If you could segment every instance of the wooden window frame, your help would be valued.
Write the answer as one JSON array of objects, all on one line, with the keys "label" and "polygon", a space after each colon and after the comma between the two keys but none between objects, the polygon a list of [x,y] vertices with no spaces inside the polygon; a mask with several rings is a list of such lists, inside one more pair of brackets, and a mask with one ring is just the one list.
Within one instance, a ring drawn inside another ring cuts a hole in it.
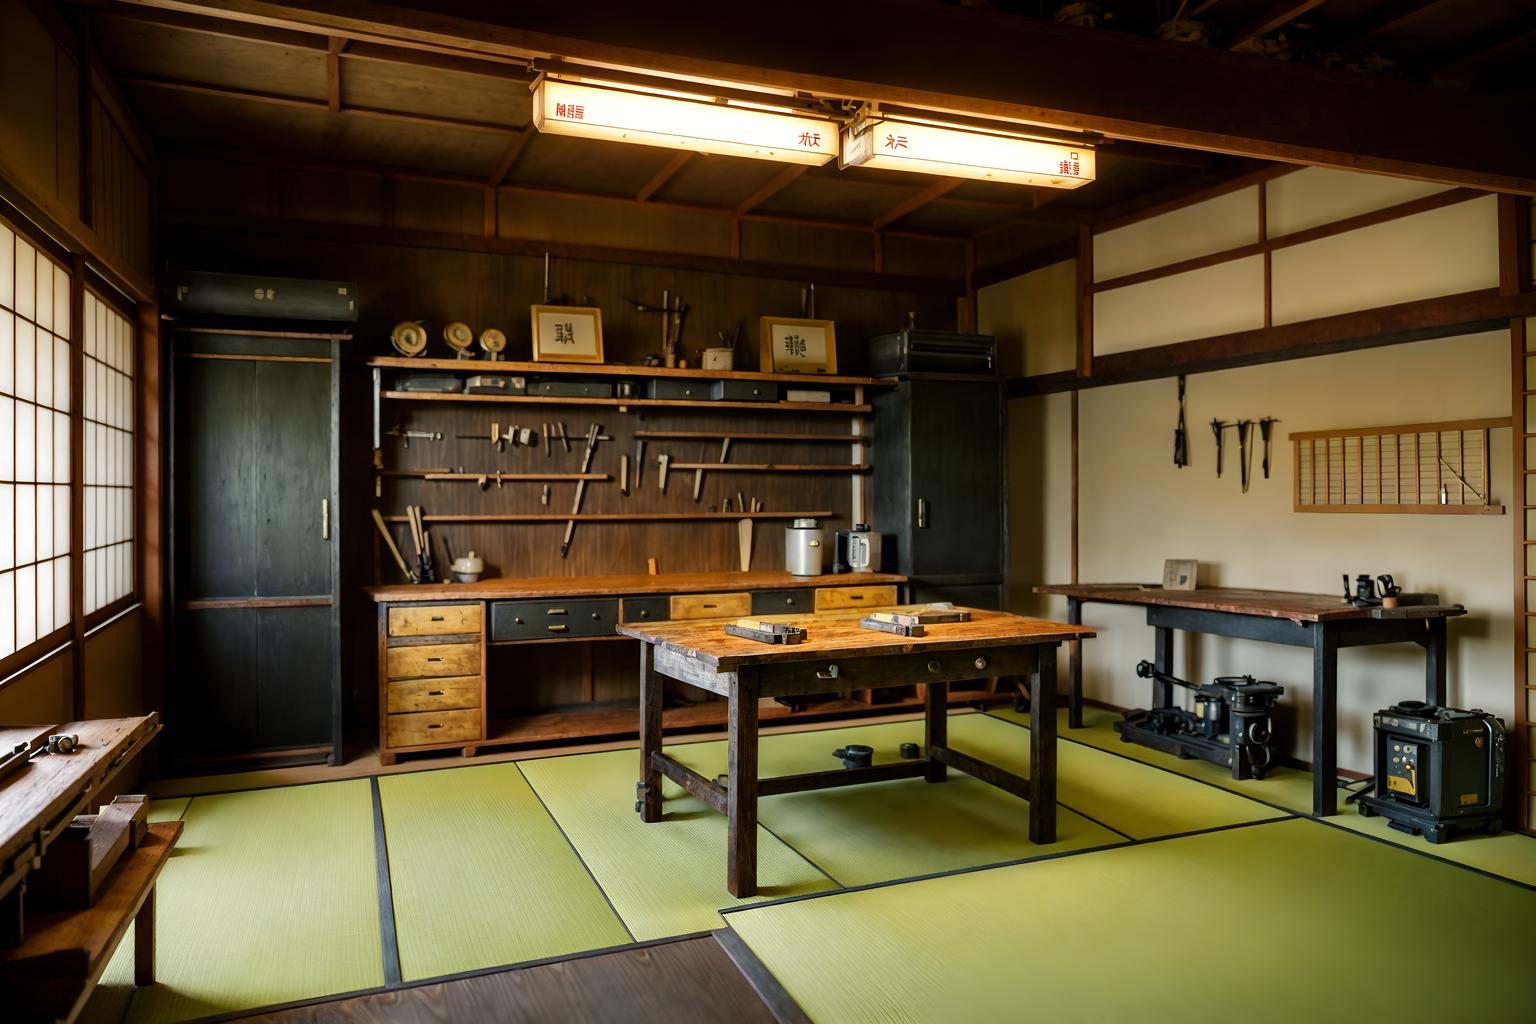
[{"label": "wooden window frame", "polygon": [[[129,455],[129,471],[130,585],[126,594],[82,616],[83,630],[88,632],[140,602],[141,575],[140,562],[142,520],[139,499],[141,476],[138,454],[143,418],[141,391],[138,380],[140,333],[136,307],[99,278],[83,284],[96,300],[127,320],[130,339],[129,373],[131,408]],[[81,495],[80,507],[81,543],[79,554],[81,579],[81,605],[83,609],[83,581],[85,549],[83,539],[85,478],[82,466],[79,483]],[[82,401],[79,450],[83,457],[84,443],[84,409]],[[82,372],[85,359],[83,332],[78,354]]]}]

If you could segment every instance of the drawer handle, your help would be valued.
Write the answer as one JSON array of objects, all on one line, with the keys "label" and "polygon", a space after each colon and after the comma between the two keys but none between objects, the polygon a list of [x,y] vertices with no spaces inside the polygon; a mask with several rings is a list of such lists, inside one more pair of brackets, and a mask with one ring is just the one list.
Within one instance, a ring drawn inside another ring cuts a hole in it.
[{"label": "drawer handle", "polygon": [[568,614],[568,610],[564,608],[551,608],[546,611],[546,615],[564,615]]},{"label": "drawer handle", "polygon": [[863,600],[866,595],[862,594],[849,594],[847,599],[855,601]]},{"label": "drawer handle", "polygon": [[718,607],[718,605],[713,603],[706,603],[701,606],[706,609],[713,609]]},{"label": "drawer handle", "polygon": [[785,604],[788,606],[793,606],[795,602],[795,598],[785,598]]},{"label": "drawer handle", "polygon": [[426,726],[430,729],[438,729],[442,728],[441,724],[435,723],[431,723]]},{"label": "drawer handle", "polygon": [[440,657],[429,657],[425,660],[430,663],[434,663],[441,662],[443,659]]},{"label": "drawer handle", "polygon": [[524,624],[524,620],[519,617],[514,617],[514,623],[518,625]]},{"label": "drawer handle", "polygon": [[431,616],[429,621],[436,622],[440,622],[445,621],[445,616]]},{"label": "drawer handle", "polygon": [[444,691],[440,690],[432,690],[428,691],[428,696],[440,696],[444,694]]},{"label": "drawer handle", "polygon": [[546,627],[548,631],[557,633],[568,631],[568,626],[564,624],[560,624],[556,625],[550,625]]},{"label": "drawer handle", "polygon": [[649,614],[648,610],[642,609],[639,613],[639,618],[648,618]]}]

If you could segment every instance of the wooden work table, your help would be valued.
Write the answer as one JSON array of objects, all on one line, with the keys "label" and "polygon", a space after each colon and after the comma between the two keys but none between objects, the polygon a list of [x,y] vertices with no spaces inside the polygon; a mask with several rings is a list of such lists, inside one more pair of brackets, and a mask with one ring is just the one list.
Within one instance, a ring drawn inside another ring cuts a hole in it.
[{"label": "wooden work table", "polygon": [[[620,633],[640,641],[640,776],[636,809],[646,823],[663,821],[663,776],[728,818],[727,890],[736,898],[756,895],[757,797],[916,777],[942,783],[950,767],[1027,800],[1031,842],[1045,845],[1055,841],[1056,774],[1055,653],[1061,642],[1094,636],[1089,628],[973,609],[971,621],[928,625],[924,637],[907,637],[861,628],[857,615],[834,613],[788,618],[808,631],[803,644],[767,644],[726,634],[722,621],[620,626]],[[924,684],[925,738],[923,756],[875,765],[765,779],[758,779],[759,699],[892,684]],[[947,691],[950,683],[983,675],[1033,676],[1030,733],[1031,768],[1028,780],[947,745]],[[726,784],[705,778],[662,751],[662,675],[726,698],[728,705],[728,768]]]},{"label": "wooden work table", "polygon": [[761,590],[905,583],[905,576],[879,573],[856,573],[803,577],[781,572],[703,572],[699,573],[632,574],[496,579],[483,579],[475,583],[398,584],[366,588],[365,592],[377,603],[431,602],[449,600],[492,600],[578,596],[597,596],[675,594],[745,590]]},{"label": "wooden work table", "polygon": [[[1241,588],[1164,589],[1160,586],[1130,583],[1046,585],[1034,588],[1036,593],[1066,597],[1069,623],[1082,623],[1082,605],[1089,602],[1146,606],[1148,624],[1155,629],[1154,663],[1159,671],[1172,674],[1175,630],[1311,648],[1313,652],[1312,761],[1314,815],[1323,816],[1337,813],[1336,777],[1337,653],[1340,648],[1412,642],[1425,649],[1426,667],[1425,701],[1439,705],[1446,704],[1446,619],[1467,613],[1461,605],[1440,605],[1434,595],[1411,595],[1421,601],[1390,610],[1344,602],[1342,596]],[[1069,728],[1082,727],[1081,656],[1075,643],[1069,651]],[[1172,704],[1171,686],[1154,683],[1154,707],[1166,707]]]},{"label": "wooden work table", "polygon": [[0,899],[7,942],[0,945],[0,1005],[17,1020],[72,1020],[78,1015],[131,922],[137,921],[135,948],[135,984],[152,984],[154,973],[154,886],[182,829],[180,822],[150,825],[142,844],[125,852],[100,885],[89,908],[66,910],[27,908],[25,878],[72,819],[103,801],[108,784],[161,730],[157,714],[142,717],[74,722],[40,729],[0,730],[4,735],[61,733],[79,735],[79,748],[68,754],[41,753],[0,783]]}]

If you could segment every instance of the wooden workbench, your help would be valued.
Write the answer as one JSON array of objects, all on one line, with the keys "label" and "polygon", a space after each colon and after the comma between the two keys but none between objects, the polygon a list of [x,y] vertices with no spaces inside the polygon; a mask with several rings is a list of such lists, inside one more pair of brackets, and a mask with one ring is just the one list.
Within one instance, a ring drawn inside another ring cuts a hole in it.
[{"label": "wooden workbench", "polygon": [[[1082,605],[1090,602],[1146,606],[1148,624],[1155,629],[1154,665],[1164,673],[1172,673],[1174,632],[1178,630],[1311,648],[1313,652],[1312,758],[1314,815],[1337,814],[1336,778],[1337,654],[1339,648],[1413,642],[1426,651],[1425,701],[1442,706],[1446,701],[1446,618],[1466,614],[1460,605],[1422,604],[1390,609],[1364,607],[1345,602],[1341,596],[1240,588],[1201,588],[1194,590],[1170,590],[1147,584],[1114,583],[1106,584],[1061,584],[1036,587],[1034,592],[1066,597],[1069,623],[1082,623]],[[1082,726],[1081,656],[1075,645],[1069,652],[1069,728]],[[1154,686],[1154,707],[1168,707],[1172,702],[1171,686],[1157,682]]]},{"label": "wooden workbench", "polygon": [[[622,634],[641,641],[640,777],[636,809],[647,823],[662,820],[662,777],[669,778],[728,819],[727,889],[736,897],[756,895],[757,797],[914,777],[942,783],[949,766],[1029,801],[1029,836],[1035,844],[1055,841],[1055,651],[1062,641],[1094,636],[1090,629],[1002,613],[973,610],[971,621],[929,625],[923,637],[906,637],[860,628],[857,615],[835,614],[786,618],[809,631],[804,643],[774,646],[727,634],[721,621],[619,627]],[[924,756],[876,765],[764,779],[757,776],[759,698],[912,683],[926,683]],[[1031,768],[1028,780],[947,746],[947,690],[949,683],[981,675],[1032,675]],[[728,784],[707,780],[662,750],[661,676],[667,676],[728,699]]]},{"label": "wooden workbench", "polygon": [[0,1005],[17,1020],[72,1020],[79,1013],[130,923],[137,921],[135,949],[135,984],[150,984],[154,976],[154,886],[182,829],[180,822],[150,825],[147,838],[137,847],[129,849],[103,881],[90,908],[78,910],[40,910],[27,908],[25,879],[74,816],[91,810],[105,798],[108,784],[161,730],[158,714],[140,717],[72,722],[43,731],[79,735],[79,748],[68,754],[42,754],[0,783],[0,900],[8,942],[0,944]]}]

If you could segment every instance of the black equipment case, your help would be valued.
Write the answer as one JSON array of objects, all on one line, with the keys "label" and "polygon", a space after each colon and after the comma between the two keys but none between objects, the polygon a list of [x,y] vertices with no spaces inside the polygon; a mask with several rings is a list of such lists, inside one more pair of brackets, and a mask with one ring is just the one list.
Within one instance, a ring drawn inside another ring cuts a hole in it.
[{"label": "black equipment case", "polygon": [[1361,816],[1382,815],[1393,828],[1412,834],[1421,834],[1433,844],[1463,832],[1500,833],[1505,775],[1505,736],[1501,720],[1478,709],[1467,711],[1440,707],[1417,701],[1405,701],[1375,714],[1375,781],[1372,793],[1359,798]]},{"label": "black equipment case", "polygon": [[953,373],[977,375],[991,375],[997,373],[996,340],[990,335],[929,331],[907,328],[871,339],[868,350],[868,369],[872,376],[904,375],[914,373]]},{"label": "black equipment case", "polygon": [[230,318],[309,321],[319,323],[354,323],[358,317],[358,292],[354,283],[201,272],[181,272],[170,274],[163,293],[165,311],[177,319]]}]

